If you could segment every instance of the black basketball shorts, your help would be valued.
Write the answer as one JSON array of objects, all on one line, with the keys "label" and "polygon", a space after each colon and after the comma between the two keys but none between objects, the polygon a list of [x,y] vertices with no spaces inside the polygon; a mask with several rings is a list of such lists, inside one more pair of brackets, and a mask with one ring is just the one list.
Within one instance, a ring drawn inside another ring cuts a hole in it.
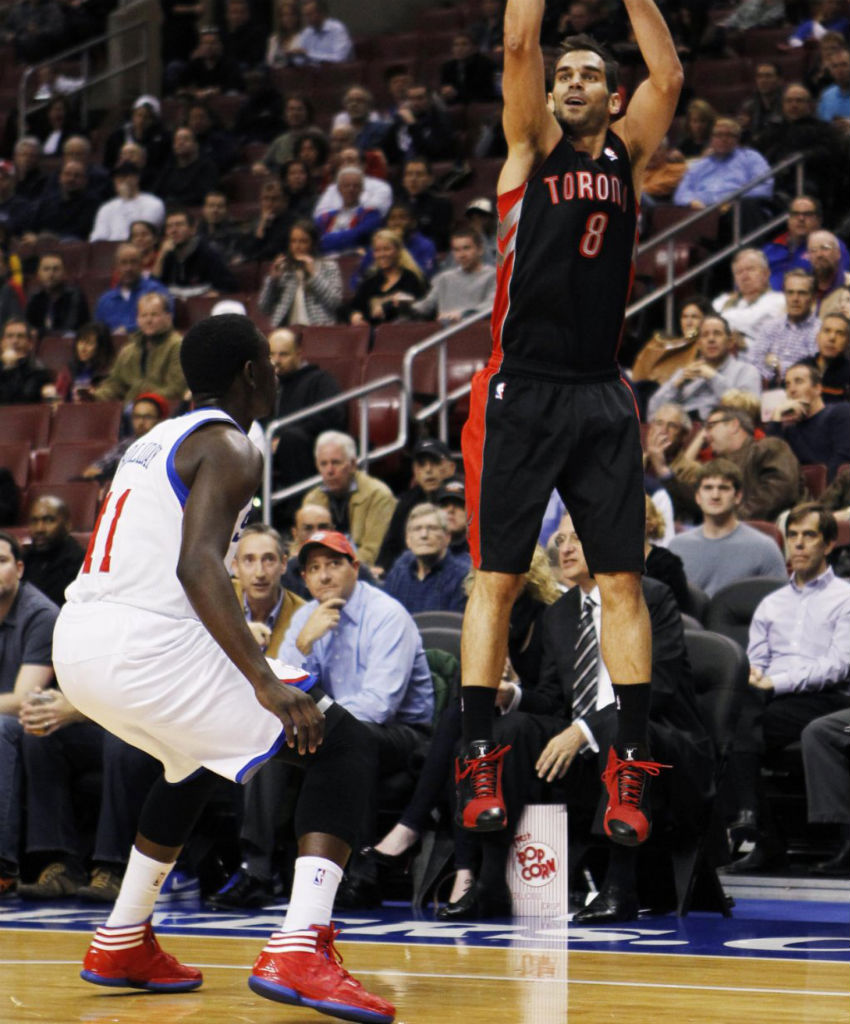
[{"label": "black basketball shorts", "polygon": [[644,571],[645,503],[639,420],[632,392],[622,378],[595,383],[566,383],[505,374],[487,366],[473,378],[469,417],[462,435],[470,545],[474,565],[482,570],[515,574],[527,571],[552,489],[558,490],[572,518],[591,572]]}]

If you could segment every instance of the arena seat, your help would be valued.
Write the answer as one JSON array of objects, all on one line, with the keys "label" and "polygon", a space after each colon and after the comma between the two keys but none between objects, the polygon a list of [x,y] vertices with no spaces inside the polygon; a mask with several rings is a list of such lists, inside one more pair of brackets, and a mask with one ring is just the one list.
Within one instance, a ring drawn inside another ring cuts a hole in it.
[{"label": "arena seat", "polygon": [[48,452],[45,466],[40,481],[46,484],[57,483],[66,483],[80,477],[83,470],[112,447],[114,442],[103,440],[90,440],[65,443],[54,443]]},{"label": "arena seat", "polygon": [[26,487],[28,480],[32,446],[28,440],[11,441],[7,442],[4,438],[0,443],[0,467],[4,468],[9,470],[17,487],[22,490]]},{"label": "arena seat", "polygon": [[5,444],[14,441],[29,441],[34,448],[47,447],[52,410],[49,404],[21,404],[15,405],[0,406],[0,437]]},{"label": "arena seat", "polygon": [[785,545],[782,533],[778,527],[773,523],[768,521],[756,519],[746,520],[747,525],[748,525],[774,540],[776,542],[784,557],[785,551]]},{"label": "arena seat", "polygon": [[747,577],[722,587],[710,600],[703,619],[707,629],[725,636],[736,641],[745,651],[748,644],[749,626],[756,608],[766,596],[787,583],[786,579],[762,577]]},{"label": "arena seat", "polygon": [[325,356],[354,358],[364,360],[369,350],[371,328],[367,325],[348,325],[308,326],[299,327],[304,357],[312,361],[319,360]]},{"label": "arena seat", "polygon": [[110,241],[101,240],[88,243],[88,256],[87,269],[95,273],[104,274],[111,274],[114,268],[116,250],[121,243]]},{"label": "arena seat", "polygon": [[98,482],[48,483],[41,482],[29,485],[23,496],[21,504],[21,516],[25,516],[33,501],[38,498],[48,495],[60,498],[67,503],[70,513],[72,530],[83,531],[92,530],[95,522],[100,488]]},{"label": "arena seat", "polygon": [[58,406],[51,428],[50,438],[51,444],[59,442],[76,442],[92,440],[107,441],[111,444],[117,443],[124,403],[120,401],[102,402],[65,403]]},{"label": "arena seat", "polygon": [[374,333],[372,351],[376,353],[405,353],[409,348],[428,337],[438,332],[441,328],[437,322],[402,322],[381,324],[375,328]]},{"label": "arena seat", "polygon": [[74,347],[74,339],[68,336],[60,335],[45,335],[38,343],[36,351],[37,357],[55,376],[66,367],[73,355]]},{"label": "arena seat", "polygon": [[820,498],[827,486],[827,466],[820,463],[800,465],[805,484],[811,495],[812,499],[816,500]]}]

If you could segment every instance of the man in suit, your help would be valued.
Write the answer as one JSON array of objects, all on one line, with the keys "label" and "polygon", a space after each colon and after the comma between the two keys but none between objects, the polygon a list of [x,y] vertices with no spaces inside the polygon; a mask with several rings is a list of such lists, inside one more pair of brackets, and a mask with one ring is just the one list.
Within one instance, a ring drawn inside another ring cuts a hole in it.
[{"label": "man in suit", "polygon": [[[495,742],[512,745],[502,781],[509,822],[515,827],[526,804],[540,799],[551,783],[561,780],[570,812],[571,839],[601,832],[604,789],[598,779],[616,732],[616,713],[611,679],[598,653],[601,607],[597,589],[569,514],[563,517],[556,537],[561,575],[572,588],[546,611],[543,620],[543,659],[539,684],[526,692],[510,683],[501,687],[499,702],[505,714],[495,723]],[[648,731],[653,757],[677,770],[661,772],[653,787],[653,803],[668,810],[679,833],[698,830],[700,817],[713,788],[713,749],[697,710],[680,615],[669,587],[645,576],[642,584],[650,614],[652,634],[652,704]],[[637,918],[636,848],[611,843],[607,874],[599,895],[573,918],[580,924],[623,922]],[[468,916],[486,916],[489,905],[500,903],[492,893],[498,877],[504,892],[505,864],[513,833],[510,829],[482,835],[482,867],[477,885],[470,892],[469,903],[477,903]]]}]

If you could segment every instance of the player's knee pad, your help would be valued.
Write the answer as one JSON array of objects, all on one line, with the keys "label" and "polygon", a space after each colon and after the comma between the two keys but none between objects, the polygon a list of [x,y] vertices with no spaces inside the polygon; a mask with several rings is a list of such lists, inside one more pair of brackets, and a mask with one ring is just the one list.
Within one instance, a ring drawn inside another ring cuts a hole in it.
[{"label": "player's knee pad", "polygon": [[218,784],[220,778],[206,769],[202,768],[184,781],[174,784],[166,782],[164,776],[160,776],[153,784],[140,814],[138,830],[147,839],[154,843],[168,847],[178,847],[185,844],[202,810]]}]

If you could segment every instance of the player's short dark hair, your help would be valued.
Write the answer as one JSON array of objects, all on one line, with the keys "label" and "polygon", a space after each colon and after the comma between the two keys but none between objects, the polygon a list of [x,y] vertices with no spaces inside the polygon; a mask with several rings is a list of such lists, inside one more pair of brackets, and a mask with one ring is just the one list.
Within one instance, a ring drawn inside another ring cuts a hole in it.
[{"label": "player's short dark hair", "polygon": [[837,522],[833,513],[818,502],[807,502],[796,505],[788,514],[785,526],[786,537],[791,526],[796,524],[811,514],[816,514],[818,518],[818,529],[826,544],[835,541],[838,535]]},{"label": "player's short dark hair", "polygon": [[0,530],[0,541],[5,541],[9,545],[12,555],[16,562],[23,562],[23,549],[18,539],[8,532]]},{"label": "player's short dark hair", "polygon": [[188,385],[194,395],[221,397],[226,393],[246,363],[259,358],[264,339],[250,319],[242,314],[222,314],[202,319],[188,330],[181,343],[180,356],[181,366]]},{"label": "player's short dark hair", "polygon": [[597,54],[604,61],[606,81],[609,94],[616,92],[619,86],[619,66],[617,61],[606,48],[590,35],[582,33],[577,35],[569,36],[562,40],[560,44],[557,64],[564,55],[570,53],[578,51],[588,51]]}]

